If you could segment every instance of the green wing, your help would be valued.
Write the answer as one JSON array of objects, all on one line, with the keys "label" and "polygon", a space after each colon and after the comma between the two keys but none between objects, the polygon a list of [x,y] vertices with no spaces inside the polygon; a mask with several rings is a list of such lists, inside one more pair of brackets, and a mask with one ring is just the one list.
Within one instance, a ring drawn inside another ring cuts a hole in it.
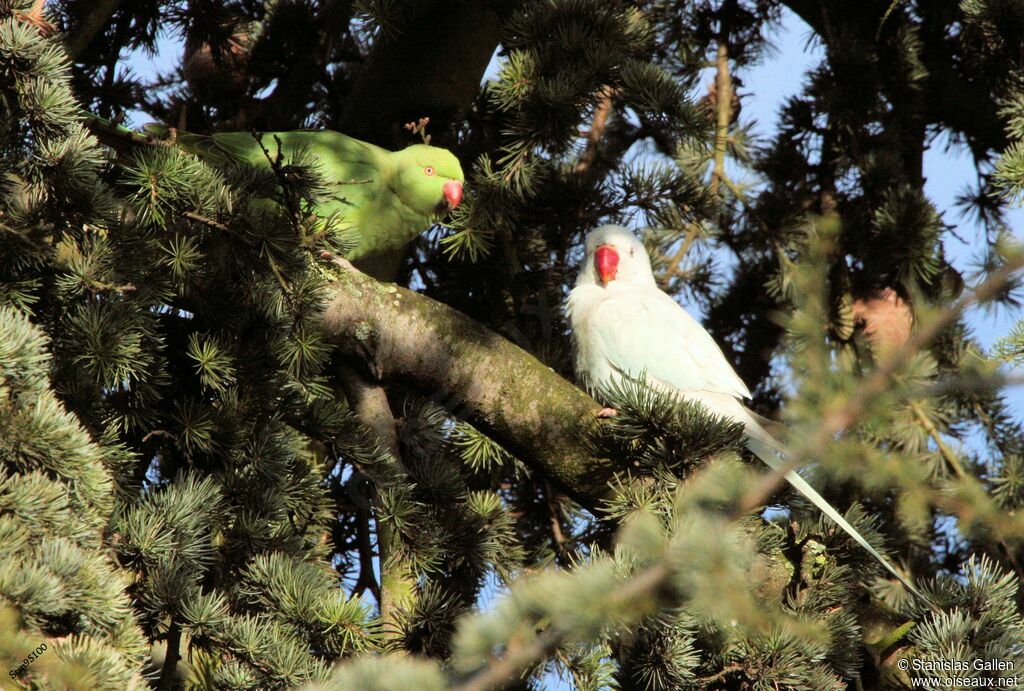
[{"label": "green wing", "polygon": [[[384,187],[381,183],[382,166],[390,152],[372,145],[333,131],[298,130],[294,131],[262,134],[261,142],[272,158],[276,158],[279,150],[286,162],[304,152],[307,159],[315,162],[330,191],[327,197],[316,209],[317,215],[325,218],[337,213],[350,222],[359,223],[353,212],[376,200]],[[254,166],[269,167],[270,163],[263,149],[252,133],[230,132],[201,138],[204,150],[196,153],[205,157],[208,151],[220,159],[247,163]]]},{"label": "green wing", "polygon": [[159,125],[146,125],[146,132],[164,138],[169,138],[186,150],[215,165],[224,165],[244,163],[261,167],[271,165],[266,153],[275,159],[279,150],[286,162],[305,150],[322,164],[322,173],[328,180],[349,181],[367,181],[376,177],[382,162],[391,152],[334,131],[322,130],[305,130],[259,133],[259,139],[252,132],[229,132],[202,135],[181,131],[174,131]]},{"label": "green wing", "polygon": [[[356,232],[359,240],[347,256],[357,261],[370,256],[399,250],[418,234],[429,227],[435,208],[443,199],[440,175],[429,179],[424,176],[424,167],[434,165],[443,173],[449,157],[455,164],[457,179],[461,182],[463,176],[456,160],[449,152],[420,145],[396,153],[333,131],[325,130],[302,130],[262,133],[258,139],[251,132],[227,132],[204,135],[172,130],[159,125],[145,127],[148,134],[173,141],[184,149],[217,166],[242,164],[268,168],[280,151],[286,163],[303,153],[307,161],[314,162],[329,189],[314,211],[322,219],[335,216]],[[404,179],[400,169],[404,161],[412,167]],[[435,163],[439,151],[447,157]],[[432,183],[436,188],[419,189]],[[416,203],[415,209],[403,195]]]},{"label": "green wing", "polygon": [[202,135],[181,131],[174,131],[159,125],[148,125],[146,129],[147,133],[163,138],[172,138],[176,144],[215,166],[224,166],[245,164],[268,169],[280,152],[286,164],[302,153],[317,165],[320,173],[330,189],[326,199],[316,208],[317,215],[323,218],[338,214],[350,223],[358,224],[359,210],[377,200],[385,186],[381,184],[382,167],[387,165],[388,151],[337,132],[325,130],[303,130],[261,133],[259,139],[251,132],[229,132]]},{"label": "green wing", "polygon": [[[316,166],[328,190],[318,201],[314,213],[321,219],[336,217],[342,222],[338,230],[355,232],[355,245],[345,255],[359,264],[379,256],[389,256],[400,251],[418,234],[429,227],[433,218],[441,212],[445,198],[443,186],[447,180],[464,181],[464,176],[457,159],[447,150],[416,144],[396,153],[330,130],[302,130],[261,133],[259,139],[250,132],[229,132],[201,135],[156,124],[145,125],[143,135],[86,113],[85,117],[92,131],[106,143],[121,152],[150,143],[153,138],[165,140],[201,158],[216,167],[247,165],[268,169],[280,150],[286,164],[303,154],[303,159]],[[431,166],[437,171],[424,175]]]}]

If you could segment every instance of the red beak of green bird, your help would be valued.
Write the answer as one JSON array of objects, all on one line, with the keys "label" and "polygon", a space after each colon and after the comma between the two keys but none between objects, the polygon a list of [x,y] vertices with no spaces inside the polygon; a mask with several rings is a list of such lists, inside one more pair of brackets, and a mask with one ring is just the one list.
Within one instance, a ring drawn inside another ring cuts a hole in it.
[{"label": "red beak of green bird", "polygon": [[460,204],[463,193],[463,187],[462,183],[456,180],[448,180],[443,187],[443,194],[448,203],[450,209],[454,209]]}]

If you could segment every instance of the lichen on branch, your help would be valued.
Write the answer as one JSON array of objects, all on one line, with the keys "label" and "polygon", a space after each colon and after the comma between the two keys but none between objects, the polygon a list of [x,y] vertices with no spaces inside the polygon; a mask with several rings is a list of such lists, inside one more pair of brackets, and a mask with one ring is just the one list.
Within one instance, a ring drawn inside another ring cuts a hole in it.
[{"label": "lichen on branch", "polygon": [[445,406],[456,416],[466,418],[533,469],[548,478],[585,507],[593,508],[607,495],[610,469],[594,458],[587,444],[587,431],[601,408],[593,399],[525,351],[456,310],[427,297],[391,284],[383,284],[353,269],[347,269],[335,285],[321,323],[329,339],[341,354],[358,359],[374,377],[384,383],[400,381],[430,396],[443,391]]}]

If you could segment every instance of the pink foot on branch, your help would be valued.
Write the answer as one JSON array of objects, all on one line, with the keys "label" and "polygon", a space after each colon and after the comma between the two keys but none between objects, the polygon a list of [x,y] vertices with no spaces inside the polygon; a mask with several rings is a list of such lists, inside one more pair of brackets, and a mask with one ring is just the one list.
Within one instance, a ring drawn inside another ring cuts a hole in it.
[{"label": "pink foot on branch", "polygon": [[615,408],[605,407],[597,413],[597,418],[607,418],[616,416],[618,412]]}]

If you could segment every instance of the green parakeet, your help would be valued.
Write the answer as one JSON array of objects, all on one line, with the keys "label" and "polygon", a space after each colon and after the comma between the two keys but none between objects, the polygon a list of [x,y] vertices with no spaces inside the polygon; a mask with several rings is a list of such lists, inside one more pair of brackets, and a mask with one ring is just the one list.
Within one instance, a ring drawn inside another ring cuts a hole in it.
[{"label": "green parakeet", "polygon": [[[313,211],[318,217],[327,218],[337,214],[341,221],[356,230],[357,244],[346,256],[372,273],[380,273],[380,259],[391,257],[442,216],[459,205],[462,199],[464,176],[459,160],[448,150],[426,144],[415,144],[398,151],[390,151],[331,130],[301,130],[262,134],[260,141],[250,132],[229,132],[201,135],[151,124],[144,129],[151,136],[167,139],[214,165],[245,164],[262,167],[272,166],[263,147],[276,157],[279,143],[284,161],[301,152],[318,162],[320,173],[332,191]],[[89,121],[94,132],[109,143],[119,135],[140,135],[92,116]]]}]

